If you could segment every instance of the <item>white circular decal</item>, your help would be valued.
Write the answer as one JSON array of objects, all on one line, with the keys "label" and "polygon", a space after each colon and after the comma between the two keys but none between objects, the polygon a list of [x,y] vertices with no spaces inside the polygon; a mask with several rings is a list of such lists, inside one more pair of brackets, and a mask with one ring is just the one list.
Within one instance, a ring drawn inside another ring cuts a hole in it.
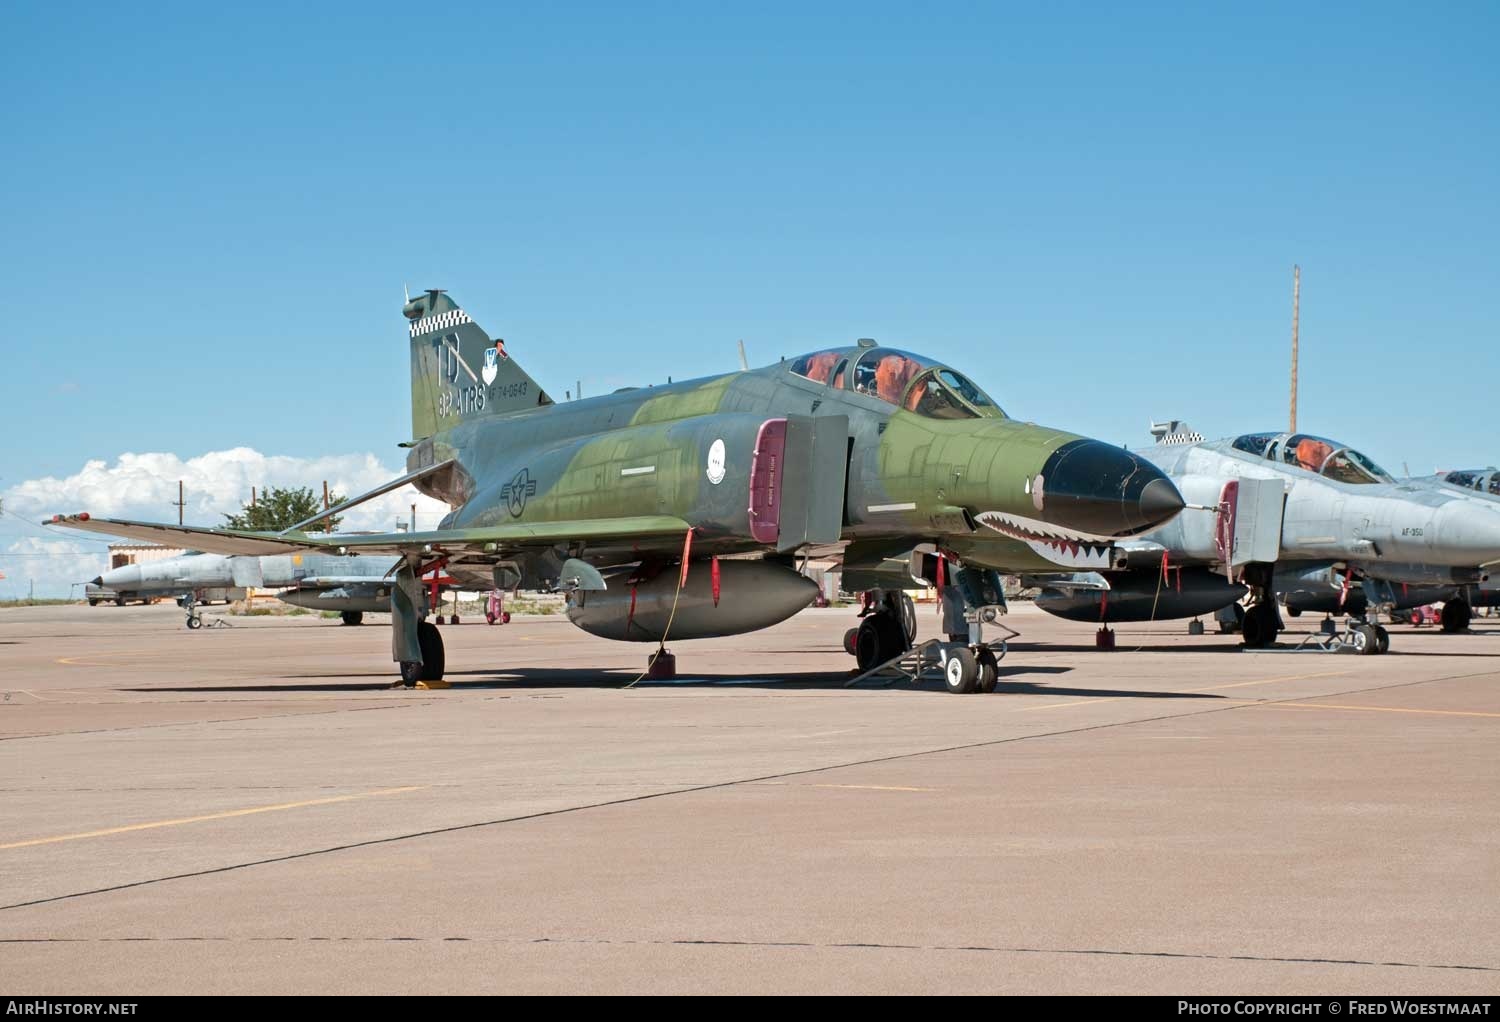
[{"label": "white circular decal", "polygon": [[724,480],[726,472],[726,451],[724,441],[720,439],[716,439],[711,446],[708,454],[706,474],[711,484],[717,485]]}]

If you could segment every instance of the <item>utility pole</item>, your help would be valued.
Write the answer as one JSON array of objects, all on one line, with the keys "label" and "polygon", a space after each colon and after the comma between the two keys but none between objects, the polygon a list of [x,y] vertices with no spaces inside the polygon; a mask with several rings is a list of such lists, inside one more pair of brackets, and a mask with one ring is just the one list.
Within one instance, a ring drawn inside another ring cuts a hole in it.
[{"label": "utility pole", "polygon": [[1294,279],[1291,370],[1290,397],[1290,431],[1296,433],[1297,427],[1299,337],[1300,266],[1294,265]]},{"label": "utility pole", "polygon": [[415,527],[416,507],[417,506],[414,502],[411,506],[411,522],[410,531],[414,533],[416,531]]},{"label": "utility pole", "polygon": [[184,511],[185,507],[184,490],[183,480],[179,480],[179,500],[173,506],[177,507],[179,511],[179,525],[184,525]]},{"label": "utility pole", "polygon": [[329,496],[329,490],[327,480],[323,480],[323,507],[325,511],[330,507]]}]

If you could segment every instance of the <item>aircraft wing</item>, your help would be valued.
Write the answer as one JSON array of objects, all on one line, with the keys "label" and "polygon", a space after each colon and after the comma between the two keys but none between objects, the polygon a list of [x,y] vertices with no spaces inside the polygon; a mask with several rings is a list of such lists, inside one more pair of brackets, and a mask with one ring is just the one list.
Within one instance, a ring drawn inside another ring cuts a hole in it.
[{"label": "aircraft wing", "polygon": [[[237,555],[262,555],[291,553],[310,548],[308,544],[299,542],[301,537],[281,537],[273,533],[246,532],[93,517],[86,514],[57,516],[41,524],[99,533],[175,547],[189,547],[210,553]],[[315,543],[311,548],[321,548]]]},{"label": "aircraft wing", "polygon": [[691,526],[685,520],[671,516],[642,516],[532,523],[515,523],[465,529],[359,534],[323,534],[247,532],[103,518],[80,514],[56,517],[42,524],[178,546],[191,546],[202,551],[225,554],[265,555],[313,550],[373,554],[464,554],[495,555],[531,547],[542,547],[579,542],[598,544],[676,548]]}]

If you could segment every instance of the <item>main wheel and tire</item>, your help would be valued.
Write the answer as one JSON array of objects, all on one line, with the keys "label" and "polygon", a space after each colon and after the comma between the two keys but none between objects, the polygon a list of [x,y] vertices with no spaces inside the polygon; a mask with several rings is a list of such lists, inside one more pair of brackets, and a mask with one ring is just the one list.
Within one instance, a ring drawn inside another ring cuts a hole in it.
[{"label": "main wheel and tire", "polygon": [[998,659],[990,649],[982,649],[977,656],[978,672],[977,688],[980,693],[990,694],[996,690],[998,682]]},{"label": "main wheel and tire", "polygon": [[974,653],[966,647],[959,647],[949,654],[944,670],[945,681],[948,692],[959,694],[966,694],[974,691],[979,680],[979,666]]},{"label": "main wheel and tire", "polygon": [[1467,602],[1461,599],[1445,602],[1441,614],[1442,632],[1447,633],[1459,633],[1468,630],[1472,617],[1472,612]]},{"label": "main wheel and tire", "polygon": [[1288,616],[1294,618],[1301,617],[1302,611],[1300,608],[1288,606],[1287,609]]},{"label": "main wheel and tire", "polygon": [[445,652],[441,634],[433,624],[424,621],[418,624],[418,641],[423,659],[419,680],[434,681],[443,679],[445,665]]},{"label": "main wheel and tire", "polygon": [[918,626],[915,605],[913,599],[903,591],[900,596],[901,621],[908,647],[915,642]]},{"label": "main wheel and tire", "polygon": [[1373,626],[1365,624],[1355,626],[1352,630],[1352,635],[1357,652],[1362,655],[1376,655],[1379,651],[1379,642],[1376,630]]},{"label": "main wheel and tire", "polygon": [[867,671],[897,657],[906,649],[905,635],[902,625],[893,615],[886,613],[876,613],[865,618],[858,628],[855,640],[855,653],[858,666],[861,671]]},{"label": "main wheel and tire", "polygon": [[357,626],[362,624],[363,617],[363,613],[358,611],[346,611],[341,613],[341,621],[344,626]]},{"label": "main wheel and tire", "polygon": [[186,620],[186,626],[191,630],[195,630],[202,627],[202,619],[196,616],[189,616]]},{"label": "main wheel and tire", "polygon": [[1382,626],[1375,626],[1375,630],[1377,642],[1377,653],[1383,655],[1389,652],[1390,646],[1390,636],[1388,631]]},{"label": "main wheel and tire", "polygon": [[1269,603],[1260,603],[1247,609],[1242,625],[1242,634],[1244,646],[1251,648],[1265,648],[1274,644],[1279,630],[1277,617],[1274,605]]},{"label": "main wheel and tire", "polygon": [[117,607],[122,607],[125,605],[126,601],[124,597],[120,596],[115,598],[114,602]]}]

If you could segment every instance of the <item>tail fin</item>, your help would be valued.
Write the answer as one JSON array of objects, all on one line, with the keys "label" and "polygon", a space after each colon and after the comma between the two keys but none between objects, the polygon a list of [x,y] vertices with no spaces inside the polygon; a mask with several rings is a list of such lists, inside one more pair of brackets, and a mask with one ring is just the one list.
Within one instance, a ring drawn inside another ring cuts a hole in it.
[{"label": "tail fin", "polygon": [[504,340],[492,340],[443,290],[429,290],[404,305],[403,314],[410,322],[413,439],[427,438],[469,419],[507,414],[554,403],[505,350]]}]

